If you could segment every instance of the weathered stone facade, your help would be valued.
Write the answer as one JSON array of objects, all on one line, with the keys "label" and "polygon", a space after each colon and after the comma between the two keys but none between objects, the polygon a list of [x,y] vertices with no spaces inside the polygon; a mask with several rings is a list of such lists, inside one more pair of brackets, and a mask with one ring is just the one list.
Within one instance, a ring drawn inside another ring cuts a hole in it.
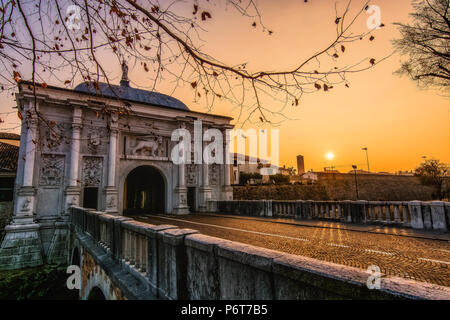
[{"label": "weathered stone facade", "polygon": [[[6,229],[6,235],[0,250],[0,269],[36,265],[44,262],[59,263],[66,261],[63,248],[67,245],[67,210],[72,206],[84,206],[117,215],[137,209],[144,210],[149,214],[155,207],[161,212],[171,214],[184,214],[194,210],[207,210],[206,201],[232,198],[228,165],[213,165],[209,171],[207,164],[190,165],[186,164],[176,165],[170,159],[172,149],[179,141],[171,141],[172,132],[182,126],[193,134],[195,120],[201,120],[204,128],[230,129],[231,118],[190,111],[182,102],[161,94],[131,88],[126,80],[119,86],[108,87],[102,84],[103,94],[89,91],[89,86],[83,83],[72,90],[55,87],[38,88],[35,97],[30,83],[23,82],[16,97],[18,109],[23,116],[13,220]],[[130,181],[129,176],[134,170],[141,167],[149,168],[143,176]],[[130,115],[124,115],[118,110],[123,110],[124,100],[129,105]],[[36,111],[46,119],[47,125],[37,117]],[[120,100],[110,90],[120,92]]]}]

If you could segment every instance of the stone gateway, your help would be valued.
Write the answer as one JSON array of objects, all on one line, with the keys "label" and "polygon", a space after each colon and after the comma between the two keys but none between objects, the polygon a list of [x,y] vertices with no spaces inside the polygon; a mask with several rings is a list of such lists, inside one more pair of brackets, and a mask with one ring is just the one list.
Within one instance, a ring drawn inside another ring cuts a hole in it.
[{"label": "stone gateway", "polygon": [[228,117],[190,111],[184,103],[172,97],[160,93],[131,88],[125,69],[120,85],[82,83],[72,89],[48,86],[36,88],[36,97],[30,82],[21,82],[16,97],[18,110],[22,116],[21,136],[15,192],[13,222],[5,228],[6,234],[0,247],[0,269],[11,269],[37,265],[47,262],[66,262],[68,208],[77,206],[103,211],[116,215],[150,214],[154,213],[183,214],[195,211],[208,211],[208,200],[232,200],[229,164],[175,164],[170,160],[171,151],[178,142],[171,140],[171,133],[178,128],[186,128],[194,137],[194,121],[202,121],[203,129],[217,129],[223,132],[233,128]]}]

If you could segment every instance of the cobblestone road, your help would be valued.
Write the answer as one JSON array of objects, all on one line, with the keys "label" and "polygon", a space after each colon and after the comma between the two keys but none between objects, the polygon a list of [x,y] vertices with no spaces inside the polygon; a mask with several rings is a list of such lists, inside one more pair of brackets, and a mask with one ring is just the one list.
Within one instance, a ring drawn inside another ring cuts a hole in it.
[{"label": "cobblestone road", "polygon": [[399,276],[404,278],[433,283],[445,286],[450,286],[450,241],[448,236],[441,236],[440,240],[424,238],[422,234],[400,229],[383,229],[381,234],[372,227],[361,226],[350,227],[354,230],[348,230],[349,226],[338,223],[319,222],[315,224],[305,225],[296,225],[285,223],[278,219],[269,220],[241,217],[196,214],[185,216],[146,215],[135,219],[152,224],[169,224],[197,230],[203,234],[289,253],[350,266],[366,270],[369,265],[377,265],[386,276]]}]

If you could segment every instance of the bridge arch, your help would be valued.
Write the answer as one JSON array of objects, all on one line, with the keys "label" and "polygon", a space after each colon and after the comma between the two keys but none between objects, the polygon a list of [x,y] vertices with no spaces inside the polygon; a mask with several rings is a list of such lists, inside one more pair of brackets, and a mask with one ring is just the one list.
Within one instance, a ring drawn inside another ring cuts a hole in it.
[{"label": "bridge arch", "polygon": [[130,170],[126,175],[123,182],[122,202],[123,204],[123,215],[133,215],[155,213],[165,213],[167,210],[168,184],[166,176],[161,169],[156,166],[147,164],[136,166]]},{"label": "bridge arch", "polygon": [[96,286],[94,286],[91,290],[88,296],[87,300],[106,300],[106,297],[104,293],[103,292],[100,287]]}]

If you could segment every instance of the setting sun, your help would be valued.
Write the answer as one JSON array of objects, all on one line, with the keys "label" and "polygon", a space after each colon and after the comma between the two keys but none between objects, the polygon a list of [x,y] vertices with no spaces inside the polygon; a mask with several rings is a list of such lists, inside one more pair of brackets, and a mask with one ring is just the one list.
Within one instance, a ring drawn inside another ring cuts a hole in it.
[{"label": "setting sun", "polygon": [[328,152],[326,155],[326,157],[328,160],[332,160],[334,158],[334,154],[332,152]]}]

